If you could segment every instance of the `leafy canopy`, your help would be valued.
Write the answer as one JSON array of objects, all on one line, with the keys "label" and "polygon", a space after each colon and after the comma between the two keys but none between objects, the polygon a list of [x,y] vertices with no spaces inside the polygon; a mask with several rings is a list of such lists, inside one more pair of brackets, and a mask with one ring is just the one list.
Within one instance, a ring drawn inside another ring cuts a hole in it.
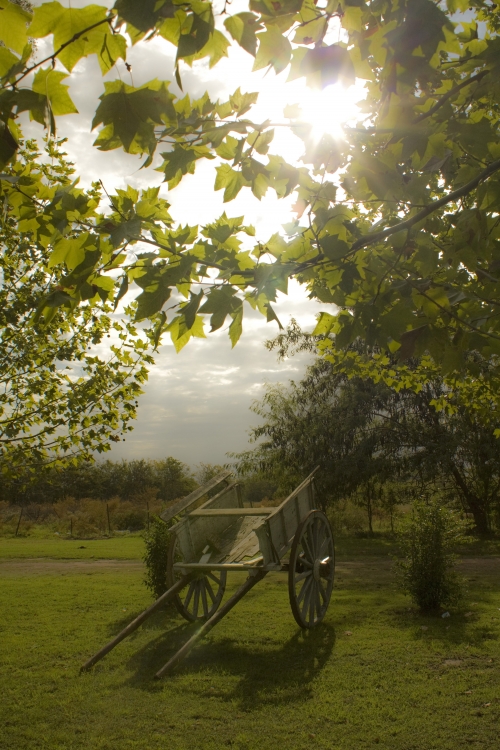
[{"label": "leafy canopy", "polygon": [[[64,207],[48,203],[42,221],[31,220],[29,232],[49,250],[56,278],[52,289],[37,306],[38,321],[48,320],[54,308],[98,300],[88,289],[98,287],[100,298],[116,303],[132,283],[140,289],[135,318],[154,320],[157,343],[168,330],[178,350],[193,336],[202,336],[207,316],[213,331],[228,322],[233,346],[241,334],[245,302],[273,321],[277,291],[286,292],[289,277],[297,278],[314,297],[330,307],[319,318],[316,334],[325,334],[324,353],[341,368],[416,389],[437,373],[487,414],[498,401],[500,334],[498,282],[500,278],[500,147],[498,141],[500,78],[500,8],[487,0],[374,0],[251,0],[243,12],[233,13],[227,3],[217,16],[212,3],[198,0],[118,0],[111,10],[95,4],[75,11],[56,2],[43,3],[31,13],[7,0],[0,0],[2,46],[0,50],[0,160],[4,165],[16,158],[19,135],[17,120],[23,110],[54,133],[58,117],[75,110],[64,82],[81,58],[96,53],[103,74],[126,59],[127,48],[160,37],[174,47],[176,82],[182,86],[182,70],[200,59],[214,67],[235,43],[255,58],[254,69],[287,70],[289,80],[304,77],[309,85],[323,88],[338,81],[349,87],[357,77],[365,81],[366,94],[358,124],[345,130],[345,139],[313,139],[311,129],[291,107],[279,127],[290,127],[304,142],[303,167],[291,164],[272,152],[273,125],[250,118],[257,95],[236,90],[227,102],[212,102],[207,94],[195,101],[172,93],[170,82],[153,80],[137,88],[118,79],[107,81],[93,121],[96,148],[144,155],[146,166],[154,163],[171,189],[203,159],[214,160],[215,185],[228,203],[244,190],[263,200],[270,189],[281,198],[295,193],[304,213],[281,234],[259,239],[251,250],[241,248],[243,235],[254,235],[244,218],[223,216],[209,226],[174,226],[156,187],[141,193],[130,188],[111,198],[112,213],[89,220]],[[2,180],[2,196],[19,220],[26,221],[36,196],[16,183]],[[54,50],[44,59],[32,62],[30,40],[51,36]],[[90,233],[77,252],[67,235],[75,223]],[[348,351],[351,342],[363,339],[366,352]],[[408,368],[405,363],[412,356],[422,357],[420,369]],[[339,42],[327,43],[327,33],[337,26]],[[149,249],[132,257],[126,251],[139,244]],[[452,409],[444,394],[437,407]],[[485,366],[479,368],[471,352],[477,352]],[[110,258],[121,274],[111,273]]]},{"label": "leafy canopy", "polygon": [[[97,245],[89,233],[76,220],[53,249],[47,244],[55,222],[61,226],[68,214],[91,222],[100,195],[96,187],[87,192],[76,189],[72,180],[72,167],[66,160],[60,144],[48,141],[45,163],[34,142],[27,142],[21,149],[17,160],[3,175],[4,184],[18,189],[4,195],[4,215],[0,231],[0,267],[2,283],[0,289],[0,473],[4,487],[14,478],[19,483],[37,477],[42,469],[71,465],[97,451],[102,452],[129,430],[136,413],[137,399],[147,375],[147,365],[152,364],[151,344],[146,333],[137,331],[130,319],[119,320],[113,315],[104,276],[93,283],[88,274],[90,258],[102,257],[103,245]],[[56,280],[54,253],[64,260],[69,273],[76,277],[82,273],[87,279],[87,290],[79,306]],[[45,299],[43,310],[44,328],[33,311],[40,299]],[[106,256],[111,265],[112,250],[110,246]],[[22,203],[25,195],[30,202]]]}]

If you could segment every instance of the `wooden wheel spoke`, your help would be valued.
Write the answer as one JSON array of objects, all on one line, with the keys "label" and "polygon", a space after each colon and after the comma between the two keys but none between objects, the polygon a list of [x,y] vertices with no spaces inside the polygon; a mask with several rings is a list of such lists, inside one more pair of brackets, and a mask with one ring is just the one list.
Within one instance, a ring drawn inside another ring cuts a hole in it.
[{"label": "wooden wheel spoke", "polygon": [[196,619],[198,615],[199,602],[200,592],[199,581],[195,581],[195,591],[193,605],[193,611],[192,613],[194,618]]},{"label": "wooden wheel spoke", "polygon": [[203,578],[200,582],[201,598],[202,599],[203,613],[205,618],[208,619],[208,615],[209,611],[206,592],[206,586],[205,581]]},{"label": "wooden wheel spoke", "polygon": [[315,558],[308,540],[306,540],[306,535],[305,533],[301,540],[301,543],[305,554],[304,563],[306,559],[312,566],[314,562]]},{"label": "wooden wheel spoke", "polygon": [[321,533],[321,523],[319,519],[315,518],[312,525],[312,534],[314,542],[315,558],[319,557],[320,531]]},{"label": "wooden wheel spoke", "polygon": [[329,538],[325,535],[320,545],[318,552],[318,557],[321,558],[323,553],[325,550],[325,548],[328,548],[330,542]]},{"label": "wooden wheel spoke", "polygon": [[[202,572],[199,578],[191,580],[174,598],[174,604],[181,615],[187,620],[192,622],[201,619],[208,619],[217,609],[223,597],[226,583],[226,570]],[[178,537],[174,535],[169,546],[167,561],[167,581],[170,587],[180,578],[181,574],[173,568],[175,564],[185,562],[178,543]]]},{"label": "wooden wheel spoke", "polygon": [[184,605],[186,609],[188,609],[191,599],[195,589],[196,583],[195,581],[192,581],[189,585],[188,591],[186,597],[184,601]]},{"label": "wooden wheel spoke", "polygon": [[305,580],[300,591],[300,592],[297,597],[297,602],[299,606],[303,600],[307,592],[307,591],[310,587],[312,579],[310,578]]},{"label": "wooden wheel spoke", "polygon": [[304,597],[301,613],[303,618],[305,619],[306,612],[308,611],[310,604],[312,585],[312,579],[308,579],[304,587],[305,589],[307,585],[307,591]]},{"label": "wooden wheel spoke", "polygon": [[312,575],[312,570],[308,570],[301,573],[295,575],[295,579],[294,579],[296,584],[300,582],[302,580]]},{"label": "wooden wheel spoke", "polygon": [[317,618],[321,618],[323,606],[320,587],[320,583],[318,580],[316,583],[316,606]]},{"label": "wooden wheel spoke", "polygon": [[324,617],[330,600],[333,585],[334,565],[334,544],[330,526],[327,517],[320,510],[313,510],[303,520],[297,529],[290,553],[289,578],[289,595],[292,612],[297,623],[303,628],[312,628],[318,625]]},{"label": "wooden wheel spoke", "polygon": [[215,603],[215,596],[212,588],[208,579],[206,576],[205,581],[205,586],[208,593],[212,601],[212,603]]},{"label": "wooden wheel spoke", "polygon": [[312,562],[303,555],[305,554],[301,554],[298,558],[297,562],[300,562],[300,564],[307,568],[311,569],[314,567],[314,563]]},{"label": "wooden wheel spoke", "polygon": [[307,528],[305,536],[307,537],[308,544],[311,551],[311,559],[313,562],[316,558],[316,551],[312,525]]},{"label": "wooden wheel spoke", "polygon": [[308,619],[310,624],[312,625],[314,621],[315,617],[314,610],[315,612],[316,596],[316,581],[313,581],[309,598],[309,615]]},{"label": "wooden wheel spoke", "polygon": [[327,594],[322,582],[321,579],[318,582],[318,588],[323,600],[323,604],[327,602]]}]

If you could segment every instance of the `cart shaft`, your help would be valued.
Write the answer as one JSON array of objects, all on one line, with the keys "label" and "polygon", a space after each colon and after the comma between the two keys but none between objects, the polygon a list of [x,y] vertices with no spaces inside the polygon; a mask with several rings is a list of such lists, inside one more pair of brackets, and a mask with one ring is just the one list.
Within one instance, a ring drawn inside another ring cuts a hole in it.
[{"label": "cart shaft", "polygon": [[137,617],[112,640],[95,654],[81,667],[80,672],[85,671],[89,669],[124,639],[133,632],[162,605],[174,597],[186,584],[191,579],[192,575],[186,575],[179,580],[148,608]]}]

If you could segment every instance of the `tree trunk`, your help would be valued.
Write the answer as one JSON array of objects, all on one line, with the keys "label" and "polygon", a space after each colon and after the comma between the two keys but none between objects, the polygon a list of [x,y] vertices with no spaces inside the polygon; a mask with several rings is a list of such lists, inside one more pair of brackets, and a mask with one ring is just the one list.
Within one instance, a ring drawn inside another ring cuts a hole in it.
[{"label": "tree trunk", "polygon": [[366,490],[366,505],[367,509],[368,521],[370,535],[373,535],[373,509],[371,489],[369,483]]},{"label": "tree trunk", "polygon": [[465,506],[468,512],[472,514],[477,532],[483,536],[491,533],[491,526],[489,512],[489,506],[488,501],[478,497],[470,491],[464,479],[457,468],[452,465],[451,470],[456,485],[464,501]]}]

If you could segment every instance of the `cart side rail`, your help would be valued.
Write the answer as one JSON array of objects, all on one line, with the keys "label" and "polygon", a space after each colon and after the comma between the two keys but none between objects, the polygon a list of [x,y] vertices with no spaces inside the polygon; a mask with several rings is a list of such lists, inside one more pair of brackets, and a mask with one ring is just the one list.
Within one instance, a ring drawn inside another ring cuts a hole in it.
[{"label": "cart side rail", "polygon": [[276,509],[255,531],[259,540],[259,545],[263,558],[263,564],[280,563],[282,557],[287,553],[291,546],[298,526],[311,510],[315,509],[314,475],[319,467],[317,467]]},{"label": "cart side rail", "polygon": [[[219,547],[219,540],[226,530],[237,522],[239,516],[226,515],[193,515],[189,513],[171,529],[177,536],[179,547],[185,562],[198,562],[201,556],[209,545],[214,553]],[[243,511],[239,485],[235,481],[200,507],[200,511],[209,509],[217,511],[221,509]]]},{"label": "cart side rail", "polygon": [[166,522],[170,521],[172,518],[186,510],[208,492],[213,489],[231,476],[232,472],[228,470],[224,470],[200,487],[195,490],[187,496],[179,500],[160,514],[160,518]]}]

